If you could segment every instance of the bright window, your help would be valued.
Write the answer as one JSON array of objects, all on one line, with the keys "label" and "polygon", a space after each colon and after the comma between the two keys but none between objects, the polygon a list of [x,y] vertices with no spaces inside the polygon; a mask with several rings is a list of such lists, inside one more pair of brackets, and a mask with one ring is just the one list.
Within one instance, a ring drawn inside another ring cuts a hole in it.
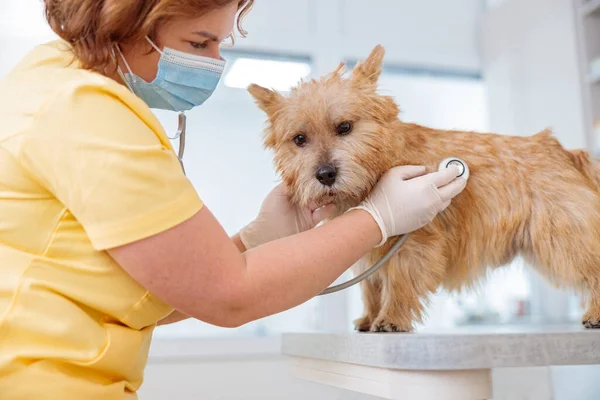
[{"label": "bright window", "polygon": [[298,83],[299,80],[308,76],[311,71],[310,64],[300,61],[278,60],[270,60],[258,58],[239,57],[233,61],[232,65],[225,77],[224,82],[226,86],[233,88],[240,88],[244,89],[253,83],[279,91],[286,91]]}]

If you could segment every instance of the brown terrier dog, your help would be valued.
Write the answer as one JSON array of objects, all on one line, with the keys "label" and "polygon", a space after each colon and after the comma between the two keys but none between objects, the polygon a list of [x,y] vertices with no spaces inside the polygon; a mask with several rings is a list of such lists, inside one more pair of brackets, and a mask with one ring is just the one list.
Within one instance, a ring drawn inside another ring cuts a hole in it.
[{"label": "brown terrier dog", "polygon": [[[321,79],[302,83],[286,96],[253,84],[248,88],[262,110],[268,115],[268,126],[265,133],[265,146],[274,150],[276,166],[295,203],[315,207],[334,202],[340,213],[360,203],[369,193],[384,172],[397,165],[425,165],[431,173],[445,157],[457,156],[465,160],[470,168],[470,178],[466,188],[446,210],[425,227],[411,234],[397,255],[379,272],[362,284],[365,315],[354,323],[359,331],[413,331],[415,322],[421,322],[428,296],[441,286],[452,291],[467,287],[483,277],[487,269],[506,265],[519,254],[556,285],[589,295],[589,307],[582,321],[587,328],[600,328],[600,170],[596,160],[592,161],[584,151],[568,151],[547,131],[528,137],[514,137],[492,134],[436,130],[398,120],[399,109],[393,98],[378,94],[377,87],[385,51],[379,45],[364,62],[358,64],[347,78],[343,76],[343,64],[333,73]],[[375,249],[353,268],[356,273],[380,259],[393,244],[390,239],[383,247]]]}]

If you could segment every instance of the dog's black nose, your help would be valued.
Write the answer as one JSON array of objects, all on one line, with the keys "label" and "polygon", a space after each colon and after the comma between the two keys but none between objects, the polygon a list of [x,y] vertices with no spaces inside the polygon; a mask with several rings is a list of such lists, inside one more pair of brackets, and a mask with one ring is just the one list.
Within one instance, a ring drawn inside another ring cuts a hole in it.
[{"label": "dog's black nose", "polygon": [[316,175],[317,180],[322,184],[326,186],[332,186],[335,182],[337,174],[337,170],[334,166],[330,165],[326,165],[319,168]]}]

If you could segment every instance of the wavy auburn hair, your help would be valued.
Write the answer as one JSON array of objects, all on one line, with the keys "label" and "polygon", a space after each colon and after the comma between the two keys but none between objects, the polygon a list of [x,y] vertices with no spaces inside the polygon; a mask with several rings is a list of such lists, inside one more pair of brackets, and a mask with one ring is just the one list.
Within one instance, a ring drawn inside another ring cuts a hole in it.
[{"label": "wavy auburn hair", "polygon": [[113,62],[112,51],[115,43],[124,43],[142,39],[147,35],[152,37],[159,25],[175,18],[197,18],[215,9],[238,2],[237,29],[243,37],[248,33],[242,29],[241,23],[252,7],[254,0],[44,0],[46,18],[50,26],[57,35],[72,45],[74,53],[83,68],[103,73],[110,70]]}]

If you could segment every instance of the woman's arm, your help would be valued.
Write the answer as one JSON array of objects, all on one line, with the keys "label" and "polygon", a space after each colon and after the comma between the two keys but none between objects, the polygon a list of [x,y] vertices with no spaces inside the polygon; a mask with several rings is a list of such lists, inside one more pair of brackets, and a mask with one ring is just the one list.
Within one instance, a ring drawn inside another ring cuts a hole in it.
[{"label": "woman's arm", "polygon": [[[184,314],[176,310],[167,317],[160,321],[159,320],[158,326],[168,325],[182,321],[190,318],[189,316]],[[235,244],[239,251],[243,253],[247,250],[241,240],[239,234],[236,234],[232,239],[233,243]]]},{"label": "woman's arm", "polygon": [[381,237],[380,228],[366,211],[355,210],[310,231],[268,243],[241,254],[239,250],[207,208],[203,209],[187,221],[167,231],[132,244],[109,250],[112,257],[135,279],[158,297],[182,313],[214,325],[226,327],[236,327],[251,321],[287,310],[300,304],[318,294],[378,243]]},{"label": "woman's arm", "polygon": [[171,324],[186,320],[190,318],[189,316],[184,314],[179,311],[175,310],[167,317],[159,321],[157,325],[162,326]]}]

